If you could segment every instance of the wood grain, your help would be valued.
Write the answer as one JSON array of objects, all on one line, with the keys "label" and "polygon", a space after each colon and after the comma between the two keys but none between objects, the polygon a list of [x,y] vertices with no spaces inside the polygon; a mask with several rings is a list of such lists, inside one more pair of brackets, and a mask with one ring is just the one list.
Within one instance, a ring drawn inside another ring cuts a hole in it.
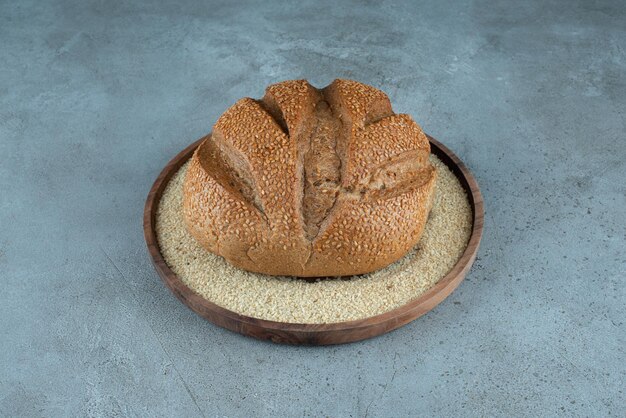
[{"label": "wood grain", "polygon": [[150,256],[157,272],[168,288],[187,306],[202,317],[219,326],[251,337],[281,343],[316,345],[338,344],[352,342],[374,337],[393,330],[414,320],[432,309],[452,293],[464,278],[475,260],[482,234],[484,217],[483,200],[476,181],[468,169],[459,158],[446,147],[428,135],[431,145],[431,151],[450,168],[460,181],[467,193],[473,212],[473,224],[470,239],[467,247],[459,260],[449,273],[423,295],[400,307],[385,313],[364,319],[328,324],[305,324],[276,322],[245,316],[223,308],[197,295],[168,267],[160,251],[156,233],[156,211],[163,192],[170,179],[191,156],[204,137],[190,145],[173,158],[165,167],[157,178],[148,195],[144,212],[144,234]]}]

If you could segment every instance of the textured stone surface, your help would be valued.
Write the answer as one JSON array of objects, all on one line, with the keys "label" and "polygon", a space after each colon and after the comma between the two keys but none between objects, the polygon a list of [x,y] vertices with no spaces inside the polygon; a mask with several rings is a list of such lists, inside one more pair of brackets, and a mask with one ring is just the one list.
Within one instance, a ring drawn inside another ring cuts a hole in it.
[{"label": "textured stone surface", "polygon": [[[625,411],[626,225],[626,128],[626,8],[621,1],[441,2],[372,2],[336,7],[332,1],[302,4],[177,1],[155,4],[114,1],[61,1],[0,1],[0,264],[3,289],[0,293],[0,416],[274,416],[539,415],[620,416]],[[320,87],[339,77],[354,78],[387,91],[397,112],[408,112],[429,132],[453,149],[474,171],[486,200],[486,229],[478,261],[463,285],[434,311],[398,331],[363,343],[323,348],[286,347],[251,340],[209,325],[182,305],[164,288],[150,265],[142,237],[142,209],[149,187],[164,164],[179,150],[208,131],[220,113],[242,96],[262,97],[264,85],[285,79],[307,78]]]}]

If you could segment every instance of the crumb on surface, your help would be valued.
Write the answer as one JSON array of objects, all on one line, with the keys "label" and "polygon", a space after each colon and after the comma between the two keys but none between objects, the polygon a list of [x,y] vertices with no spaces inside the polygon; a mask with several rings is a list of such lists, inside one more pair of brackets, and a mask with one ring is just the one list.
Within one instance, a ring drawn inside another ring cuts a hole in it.
[{"label": "crumb on surface", "polygon": [[156,220],[156,230],[161,252],[167,264],[193,292],[220,306],[243,315],[274,321],[297,323],[332,323],[366,318],[395,309],[420,296],[446,275],[458,260],[467,246],[472,226],[472,211],[464,190],[456,176],[435,155],[430,156],[431,161],[438,169],[435,197],[432,210],[419,243],[403,258],[381,270],[347,279],[326,279],[310,282],[298,278],[270,276],[245,271],[232,266],[222,258],[203,249],[186,230],[182,213],[182,186],[188,163],[182,166],[169,182],[158,205]]}]

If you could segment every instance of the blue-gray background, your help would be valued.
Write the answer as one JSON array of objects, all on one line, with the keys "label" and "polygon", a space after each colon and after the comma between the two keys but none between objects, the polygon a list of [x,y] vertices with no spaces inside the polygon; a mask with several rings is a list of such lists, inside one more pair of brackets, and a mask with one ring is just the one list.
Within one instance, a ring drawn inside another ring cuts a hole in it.
[{"label": "blue-gray background", "polygon": [[[19,1],[0,2],[0,405],[0,416],[361,416],[624,415],[625,396],[626,154],[626,4],[622,1],[514,1],[313,3],[267,1],[251,3],[183,1],[134,3],[102,0]],[[487,203],[485,233],[477,262],[461,288],[432,312],[398,331],[362,343],[326,348],[290,347],[255,341],[210,325],[177,301],[161,283],[149,262],[142,235],[142,205],[153,180],[171,156],[208,131],[218,116],[241,96],[260,97],[267,83],[303,77],[322,87],[337,77],[354,78],[387,91],[397,112],[408,112],[430,133],[453,149],[475,173]]]}]

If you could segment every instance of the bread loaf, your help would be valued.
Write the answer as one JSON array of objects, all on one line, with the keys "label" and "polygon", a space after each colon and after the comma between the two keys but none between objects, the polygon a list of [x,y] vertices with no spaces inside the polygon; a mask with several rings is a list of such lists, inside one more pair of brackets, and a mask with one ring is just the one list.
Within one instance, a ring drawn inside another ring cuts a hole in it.
[{"label": "bread loaf", "polygon": [[259,273],[310,277],[355,275],[382,268],[405,255],[419,241],[432,204],[436,173],[429,161],[430,146],[426,136],[409,115],[393,113],[388,96],[373,87],[349,80],[336,80],[324,89],[316,89],[305,80],[283,82],[269,86],[262,100],[241,99],[219,118],[212,132],[195,151],[185,178],[183,204],[184,217],[188,230],[204,248],[223,257],[237,267]]}]

